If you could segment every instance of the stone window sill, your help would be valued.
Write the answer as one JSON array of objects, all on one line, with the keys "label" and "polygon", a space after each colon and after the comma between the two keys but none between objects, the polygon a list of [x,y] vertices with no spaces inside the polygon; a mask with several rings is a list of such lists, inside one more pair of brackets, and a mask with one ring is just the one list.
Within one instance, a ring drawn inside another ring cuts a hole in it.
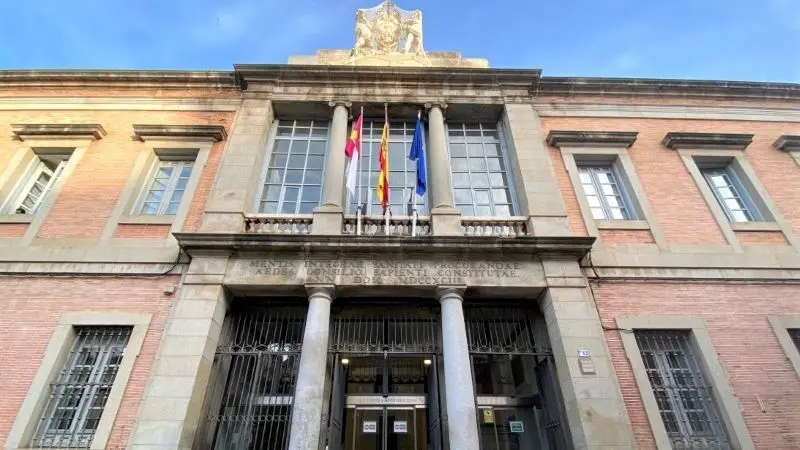
[{"label": "stone window sill", "polygon": [[649,223],[644,220],[595,220],[598,229],[628,230],[649,230],[650,228]]},{"label": "stone window sill", "polygon": [[27,224],[31,223],[36,216],[35,214],[0,214],[0,223],[23,223]]},{"label": "stone window sill", "polygon": [[735,231],[782,231],[780,225],[775,222],[771,222],[762,221],[758,222],[730,222],[731,228]]},{"label": "stone window sill", "polygon": [[142,224],[165,225],[170,225],[174,222],[175,216],[170,216],[140,215],[135,216],[122,216],[119,221],[119,224]]}]

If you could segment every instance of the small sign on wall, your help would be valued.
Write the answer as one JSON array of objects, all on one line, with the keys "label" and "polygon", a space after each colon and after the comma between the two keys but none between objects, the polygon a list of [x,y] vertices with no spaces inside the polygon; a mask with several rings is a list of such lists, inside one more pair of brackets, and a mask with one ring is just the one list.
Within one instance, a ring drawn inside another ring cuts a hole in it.
[{"label": "small sign on wall", "polygon": [[509,428],[511,433],[524,433],[524,426],[522,421],[509,421]]},{"label": "small sign on wall", "polygon": [[483,409],[482,411],[484,424],[494,424],[494,414],[492,409]]},{"label": "small sign on wall", "polygon": [[394,433],[407,433],[407,421],[394,421],[393,425]]},{"label": "small sign on wall", "polygon": [[377,433],[377,421],[363,421],[362,426],[362,432],[365,433]]}]

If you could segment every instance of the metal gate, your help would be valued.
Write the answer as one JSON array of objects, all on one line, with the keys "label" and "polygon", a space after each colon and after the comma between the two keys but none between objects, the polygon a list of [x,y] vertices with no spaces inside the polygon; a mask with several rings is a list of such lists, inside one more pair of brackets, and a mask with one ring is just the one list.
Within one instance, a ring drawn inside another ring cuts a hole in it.
[{"label": "metal gate", "polygon": [[[568,450],[572,448],[566,424],[564,406],[543,316],[538,310],[511,305],[504,306],[492,305],[491,307],[477,306],[466,306],[464,310],[469,350],[473,369],[482,450],[502,449],[547,448],[554,450]],[[520,425],[511,426],[511,422],[522,424],[527,420],[529,424],[520,429],[534,427],[543,437],[523,436],[518,432]],[[503,418],[503,422],[496,420],[496,416]]]},{"label": "metal gate", "polygon": [[234,305],[225,321],[222,334],[216,352],[204,408],[206,414],[197,434],[194,447],[198,449],[232,450],[239,449],[283,450],[288,447],[291,412],[306,316],[306,307],[238,307]]}]

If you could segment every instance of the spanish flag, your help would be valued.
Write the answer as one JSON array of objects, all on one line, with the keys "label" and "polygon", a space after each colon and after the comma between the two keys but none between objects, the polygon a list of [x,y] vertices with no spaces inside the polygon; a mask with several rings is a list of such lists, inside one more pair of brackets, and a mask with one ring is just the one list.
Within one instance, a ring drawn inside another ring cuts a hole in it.
[{"label": "spanish flag", "polygon": [[389,144],[388,140],[389,134],[388,111],[385,114],[385,119],[379,151],[379,168],[380,170],[377,185],[377,195],[381,205],[385,213],[389,203],[389,169],[388,150]]}]

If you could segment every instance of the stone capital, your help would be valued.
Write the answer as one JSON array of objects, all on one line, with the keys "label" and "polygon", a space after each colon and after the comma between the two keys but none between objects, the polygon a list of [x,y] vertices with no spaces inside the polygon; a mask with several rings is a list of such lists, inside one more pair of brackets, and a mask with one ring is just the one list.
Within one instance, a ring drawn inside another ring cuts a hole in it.
[{"label": "stone capital", "polygon": [[309,301],[313,298],[324,298],[331,302],[332,302],[335,295],[335,286],[328,284],[306,284],[305,287],[309,297]]},{"label": "stone capital", "polygon": [[450,299],[456,299],[463,302],[463,295],[467,287],[463,285],[441,285],[437,286],[436,293],[437,300],[441,303],[445,300]]},{"label": "stone capital", "polygon": [[424,107],[427,113],[428,112],[434,107],[437,107],[443,111],[443,112],[447,109],[448,105],[445,101],[440,101],[436,102],[429,102],[424,104]]},{"label": "stone capital", "polygon": [[352,105],[352,103],[348,101],[343,101],[333,100],[328,103],[329,107],[334,108],[338,106],[343,106],[349,109]]}]

